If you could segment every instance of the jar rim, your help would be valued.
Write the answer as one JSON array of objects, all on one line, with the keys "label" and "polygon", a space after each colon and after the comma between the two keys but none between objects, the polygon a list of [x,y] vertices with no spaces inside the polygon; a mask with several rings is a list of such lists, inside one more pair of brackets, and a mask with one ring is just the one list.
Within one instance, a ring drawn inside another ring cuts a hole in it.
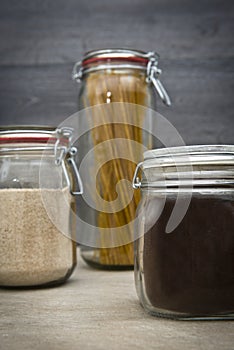
[{"label": "jar rim", "polygon": [[31,151],[56,150],[60,149],[69,150],[71,146],[72,128],[61,128],[61,129],[54,127],[30,126],[6,126],[4,127],[0,127],[0,154],[5,153],[17,151]]},{"label": "jar rim", "polygon": [[169,169],[173,169],[173,172],[179,174],[181,171],[187,174],[192,173],[198,168],[200,173],[202,177],[203,168],[206,166],[219,167],[230,166],[230,171],[234,172],[234,145],[216,145],[201,145],[183,146],[163,148],[155,149],[144,152],[144,160],[141,165],[143,170],[145,170],[154,168],[161,169],[165,168],[168,173]]},{"label": "jar rim", "polygon": [[[184,146],[164,148],[146,151],[144,154],[144,161],[138,164],[136,168],[133,180],[133,188],[159,188],[164,190],[168,188],[172,188],[177,189],[182,186],[186,188],[198,187],[202,188],[215,187],[228,187],[232,192],[234,188],[234,145],[197,145],[193,146]],[[138,175],[140,168],[143,170],[141,182]]]},{"label": "jar rim", "polygon": [[56,128],[54,127],[48,127],[48,128],[32,126],[9,126],[11,127],[5,126],[7,127],[1,127],[0,130],[0,144],[23,143],[47,143],[48,141],[52,141]]},{"label": "jar rim", "polygon": [[137,63],[143,66],[143,67],[147,65],[150,58],[153,55],[158,58],[160,58],[158,54],[154,52],[147,52],[139,50],[132,49],[118,48],[110,48],[108,49],[103,49],[93,50],[86,53],[85,53],[84,57],[82,61],[82,66],[85,67],[90,64],[94,63],[107,62],[115,61],[117,60],[122,62]]},{"label": "jar rim", "polygon": [[207,155],[218,154],[216,155],[229,154],[233,154],[234,156],[234,145],[222,145],[216,144],[214,145],[198,145],[184,146],[170,147],[154,149],[144,152],[144,161],[152,159],[162,158],[163,157],[180,156]]},{"label": "jar rim", "polygon": [[227,164],[234,164],[234,145],[194,145],[190,146],[180,146],[176,147],[160,148],[151,150],[144,152],[144,161],[142,164],[143,169],[151,168],[155,166],[165,167],[186,166],[191,168],[193,166],[208,164],[218,165]]},{"label": "jar rim", "polygon": [[151,72],[151,70],[155,70],[159,75],[162,71],[157,68],[159,56],[156,52],[152,51],[147,52],[133,49],[117,48],[111,48],[105,49],[93,50],[85,53],[83,59],[75,64],[72,75],[74,80],[81,81],[82,77],[87,74],[99,71],[107,70],[115,70],[120,69],[125,70],[132,69],[141,71],[148,76]]}]

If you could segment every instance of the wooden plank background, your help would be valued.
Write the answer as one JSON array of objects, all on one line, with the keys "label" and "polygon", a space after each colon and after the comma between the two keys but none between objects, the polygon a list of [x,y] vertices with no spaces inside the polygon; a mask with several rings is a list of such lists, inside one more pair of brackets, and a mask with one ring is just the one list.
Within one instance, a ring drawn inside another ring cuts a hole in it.
[{"label": "wooden plank background", "polygon": [[0,10],[0,125],[19,124],[58,124],[77,110],[78,85],[71,80],[71,72],[73,63],[81,58],[85,51],[105,47],[127,47],[148,50],[156,50],[161,56],[160,66],[163,70],[162,80],[172,96],[173,106],[169,109],[159,103],[159,111],[173,123],[188,144],[203,143],[234,143],[233,131],[234,121],[234,0],[120,0],[116,1],[104,0],[10,0],[2,0]]}]

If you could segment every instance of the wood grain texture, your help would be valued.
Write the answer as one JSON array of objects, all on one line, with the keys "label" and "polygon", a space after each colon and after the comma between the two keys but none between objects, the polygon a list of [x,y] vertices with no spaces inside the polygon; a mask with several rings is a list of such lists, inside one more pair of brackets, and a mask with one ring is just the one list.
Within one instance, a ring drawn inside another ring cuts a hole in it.
[{"label": "wood grain texture", "polygon": [[4,0],[1,4],[1,17],[0,30],[1,34],[0,57],[0,63],[17,65],[73,62],[81,57],[85,50],[103,47],[122,47],[127,46],[149,50],[155,49],[165,58],[193,58],[232,57],[234,52],[232,32],[234,32],[233,10],[234,6],[232,0],[222,1],[190,1],[180,0],[171,1],[153,0],[123,0],[116,2],[104,0],[98,1],[93,0],[85,1],[68,0],[65,4],[63,0],[49,1],[37,1],[8,2]]},{"label": "wood grain texture", "polygon": [[[165,85],[169,87],[169,91],[172,98],[173,104],[171,108],[164,107],[160,101],[158,105],[159,112],[169,119],[179,131],[187,144],[199,143],[233,143],[233,129],[234,121],[233,116],[234,100],[232,96],[234,89],[234,67],[231,59],[226,59],[221,62],[217,60],[194,60],[190,59],[185,62],[178,60],[164,60],[161,65],[164,70],[162,78]],[[1,105],[0,124],[30,124],[57,125],[70,115],[76,112],[78,85],[71,80],[71,74],[72,64],[52,64],[34,67],[28,66],[20,67],[0,67],[1,85],[0,83]]]},{"label": "wood grain texture", "polygon": [[62,350],[66,349],[73,350],[81,349],[90,350],[101,350],[105,349],[118,350],[140,350],[144,349],[175,350],[189,349],[194,350],[232,350],[234,339],[234,325],[233,321],[219,322],[196,322],[174,321],[152,317],[146,314],[140,305],[136,295],[133,279],[133,272],[129,271],[111,273],[107,271],[100,271],[89,268],[80,260],[79,265],[74,274],[68,283],[56,288],[22,291],[6,290],[0,289],[0,308],[1,312],[0,325],[0,350]]},{"label": "wood grain texture", "polygon": [[78,87],[71,79],[71,71],[74,62],[82,57],[85,51],[96,48],[107,47],[132,47],[148,50],[156,49],[161,55],[161,66],[164,71],[162,78],[172,97],[173,105],[170,109],[158,104],[159,111],[173,123],[188,144],[199,143],[233,143],[234,109],[233,89],[234,73],[234,4],[232,0],[223,1],[215,0],[196,1],[174,0],[121,0],[115,3],[107,0],[94,1],[60,0],[10,1],[2,0],[0,11],[0,125],[13,124],[57,124],[76,111]]}]

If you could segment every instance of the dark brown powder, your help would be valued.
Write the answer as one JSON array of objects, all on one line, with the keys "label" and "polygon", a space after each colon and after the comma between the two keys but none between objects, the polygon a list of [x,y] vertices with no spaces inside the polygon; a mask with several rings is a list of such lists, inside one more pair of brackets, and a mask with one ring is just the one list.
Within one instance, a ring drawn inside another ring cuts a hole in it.
[{"label": "dark brown powder", "polygon": [[144,249],[143,254],[145,290],[148,298],[153,307],[169,311],[194,315],[214,314],[234,312],[234,196],[230,197],[212,196],[199,196],[194,195],[189,208],[183,220],[177,228],[170,234],[165,233],[166,226],[175,203],[174,199],[167,199],[162,215],[154,226],[144,235]]}]

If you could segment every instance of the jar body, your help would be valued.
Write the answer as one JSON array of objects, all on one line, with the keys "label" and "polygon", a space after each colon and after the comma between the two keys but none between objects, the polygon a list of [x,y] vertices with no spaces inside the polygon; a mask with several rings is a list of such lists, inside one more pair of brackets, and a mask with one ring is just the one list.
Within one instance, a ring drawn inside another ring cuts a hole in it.
[{"label": "jar body", "polygon": [[[189,148],[192,168],[184,167],[188,159],[184,155],[181,150],[177,151],[178,155],[173,157],[173,162],[170,158],[173,153],[173,148],[168,148],[168,156],[155,150],[154,157],[143,162],[144,176],[142,182],[142,198],[138,208],[138,220],[135,229],[136,236],[140,237],[135,244],[135,283],[138,296],[142,305],[147,312],[155,316],[186,320],[195,319],[234,319],[234,313],[234,181],[234,167],[233,146],[194,146]],[[168,224],[176,207],[180,209],[186,208],[178,224],[168,234]],[[177,181],[182,173],[181,182],[185,187],[178,188]],[[192,184],[191,171],[194,185],[188,189],[186,183]],[[180,197],[177,204],[178,194]]]},{"label": "jar body", "polygon": [[[13,146],[6,145],[2,146],[0,156],[0,210],[1,214],[0,231],[0,287],[22,287],[45,286],[63,283],[69,278],[76,264],[76,248],[73,240],[75,227],[74,218],[70,212],[75,209],[75,203],[65,182],[62,167],[56,167],[57,179],[55,179],[53,171],[54,163],[54,154],[43,157],[41,151],[34,151],[35,145],[27,151],[21,149],[30,148],[28,144]],[[47,170],[44,185],[40,183],[40,171],[42,167]],[[53,216],[59,219],[55,222],[49,213],[48,205],[53,209]]]},{"label": "jar body", "polygon": [[[79,97],[79,109],[94,107],[90,110],[95,120],[102,116],[102,125],[94,128],[80,138],[78,147],[79,149],[80,163],[90,150],[98,146],[99,152],[94,153],[93,164],[89,167],[94,170],[101,161],[101,157],[105,154],[112,153],[112,159],[104,164],[96,180],[97,190],[104,200],[111,202],[116,199],[116,185],[121,180],[126,179],[130,182],[134,173],[135,163],[140,161],[144,150],[152,148],[153,142],[150,132],[152,129],[154,120],[149,114],[145,118],[146,108],[144,111],[143,106],[154,109],[156,105],[156,98],[154,90],[152,86],[146,82],[146,75],[144,71],[132,69],[124,69],[118,68],[114,69],[107,69],[87,74],[82,81]],[[81,246],[81,254],[86,262],[95,267],[105,269],[132,269],[134,264],[134,250],[133,243],[129,243],[113,247],[109,247],[108,241],[106,240],[103,247],[96,248]],[[96,227],[96,236],[102,236],[102,228],[109,228],[122,226],[130,223],[135,217],[135,212],[140,199],[140,193],[135,193],[132,200],[129,205],[122,210],[116,213],[106,213],[104,207],[99,207],[98,210],[91,210],[81,198],[79,200],[79,214],[81,218]],[[112,144],[111,148],[106,149],[105,142],[120,137],[128,143],[125,149],[125,160],[118,155],[119,150]],[[118,121],[118,116],[113,120],[110,126],[109,115],[106,108],[111,108],[115,109],[115,114],[121,113],[126,122],[131,120],[136,121],[136,125],[120,123],[113,126],[115,120]],[[120,193],[123,203],[125,200],[125,195],[128,190],[122,187]],[[142,146],[135,149],[132,145],[132,141],[136,142]],[[131,242],[133,242],[133,230],[130,228],[132,237]],[[79,128],[82,129],[86,126],[79,124]],[[117,105],[120,101],[121,105]],[[90,128],[90,125],[85,127]]]}]

